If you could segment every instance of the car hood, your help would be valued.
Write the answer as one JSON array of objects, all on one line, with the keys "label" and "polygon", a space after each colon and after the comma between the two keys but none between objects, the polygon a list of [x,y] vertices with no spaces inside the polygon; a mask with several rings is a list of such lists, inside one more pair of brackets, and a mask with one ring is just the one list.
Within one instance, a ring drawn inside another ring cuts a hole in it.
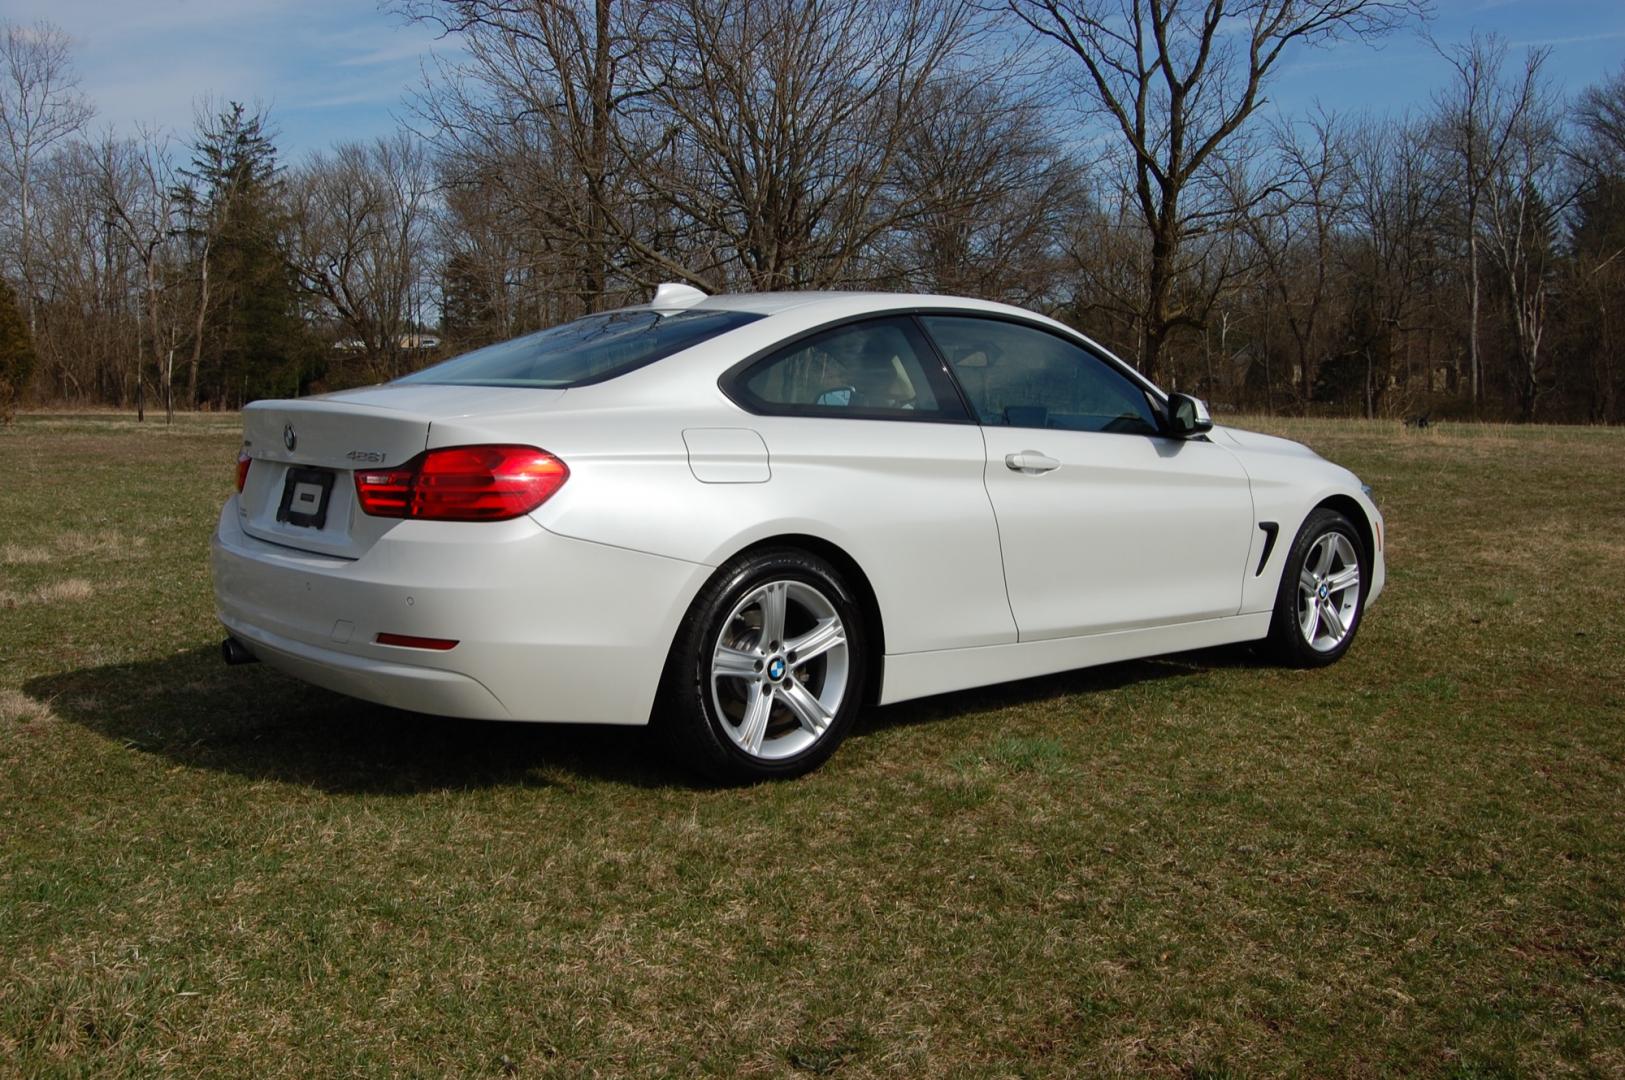
[{"label": "car hood", "polygon": [[1255,485],[1255,493],[1259,484],[1310,485],[1318,490],[1330,487],[1352,491],[1360,487],[1360,479],[1346,468],[1324,458],[1308,447],[1295,441],[1248,431],[1216,426],[1211,432],[1216,443],[1229,446],[1241,461]]},{"label": "car hood", "polygon": [[1291,440],[1249,431],[1222,426],[1215,426],[1210,434],[1248,452],[1263,453],[1320,461],[1326,460],[1307,446]]}]

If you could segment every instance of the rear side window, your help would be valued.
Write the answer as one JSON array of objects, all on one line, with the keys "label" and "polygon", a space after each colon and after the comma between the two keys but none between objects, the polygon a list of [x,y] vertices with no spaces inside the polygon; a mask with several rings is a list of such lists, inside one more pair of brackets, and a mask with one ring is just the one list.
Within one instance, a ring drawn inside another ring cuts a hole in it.
[{"label": "rear side window", "polygon": [[797,341],[749,367],[734,383],[735,391],[754,412],[872,419],[965,420],[963,409],[938,360],[911,319],[894,317],[868,320],[836,327]]},{"label": "rear side window", "polygon": [[547,388],[566,388],[604,381],[699,344],[762,317],[754,313],[702,310],[663,314],[645,309],[593,315],[519,338],[479,349],[401,378],[395,382]]},{"label": "rear side window", "polygon": [[1142,388],[1102,358],[1056,334],[1017,323],[976,317],[923,315],[920,320],[948,362],[982,424],[1150,435],[1160,434],[1152,404]]}]

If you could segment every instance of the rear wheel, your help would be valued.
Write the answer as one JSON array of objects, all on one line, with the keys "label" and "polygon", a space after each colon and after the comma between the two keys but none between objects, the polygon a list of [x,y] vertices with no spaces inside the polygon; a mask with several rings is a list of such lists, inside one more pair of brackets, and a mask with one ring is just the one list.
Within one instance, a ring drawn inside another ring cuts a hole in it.
[{"label": "rear wheel", "polygon": [[1362,616],[1369,562],[1360,533],[1344,514],[1322,507],[1312,512],[1300,529],[1289,553],[1278,593],[1269,639],[1272,651],[1281,662],[1298,667],[1324,666],[1337,660],[1351,647]]},{"label": "rear wheel", "polygon": [[861,704],[865,654],[864,626],[860,609],[838,571],[823,559],[795,549],[774,549],[745,555],[720,569],[695,600],[677,637],[667,671],[665,727],[676,748],[702,771],[719,779],[741,782],[801,775],[826,760],[850,727]]}]

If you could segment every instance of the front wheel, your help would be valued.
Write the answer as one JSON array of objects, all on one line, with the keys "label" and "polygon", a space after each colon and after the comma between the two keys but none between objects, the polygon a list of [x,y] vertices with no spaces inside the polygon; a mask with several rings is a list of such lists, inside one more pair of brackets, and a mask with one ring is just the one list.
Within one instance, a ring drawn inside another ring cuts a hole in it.
[{"label": "front wheel", "polygon": [[791,777],[811,770],[826,760],[849,729],[861,704],[866,642],[861,611],[839,572],[825,561],[800,550],[778,549],[744,555],[720,569],[694,601],[674,644],[666,678],[666,730],[678,750],[702,771],[719,779],[738,782]]},{"label": "front wheel", "polygon": [[1300,529],[1289,552],[1278,593],[1269,638],[1271,649],[1280,662],[1299,667],[1325,666],[1337,660],[1351,647],[1362,616],[1370,563],[1360,533],[1345,515],[1323,507],[1312,512]]}]

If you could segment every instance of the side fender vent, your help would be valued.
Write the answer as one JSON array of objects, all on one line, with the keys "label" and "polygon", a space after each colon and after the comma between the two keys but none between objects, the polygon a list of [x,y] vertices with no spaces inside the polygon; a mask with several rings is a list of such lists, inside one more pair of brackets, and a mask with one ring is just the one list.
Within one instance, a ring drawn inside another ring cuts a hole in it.
[{"label": "side fender vent", "polygon": [[1269,560],[1276,542],[1279,531],[1279,524],[1275,522],[1260,522],[1258,527],[1266,534],[1261,556],[1255,571],[1255,577],[1260,576]]}]

